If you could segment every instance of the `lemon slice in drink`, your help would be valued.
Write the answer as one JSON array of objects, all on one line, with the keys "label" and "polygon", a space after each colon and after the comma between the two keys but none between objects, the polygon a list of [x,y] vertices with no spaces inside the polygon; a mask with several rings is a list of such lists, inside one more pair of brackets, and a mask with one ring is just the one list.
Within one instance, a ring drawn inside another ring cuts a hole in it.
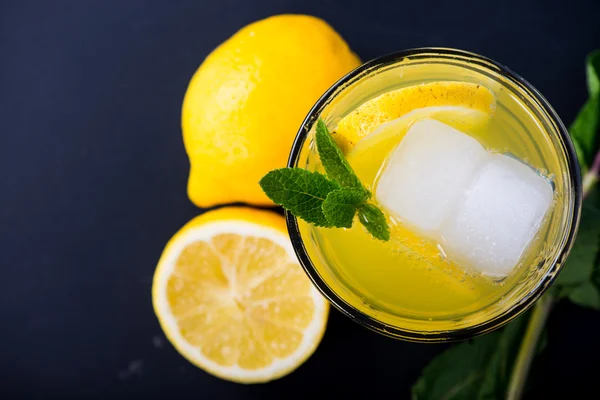
[{"label": "lemon slice in drink", "polygon": [[396,119],[384,123],[379,126],[373,131],[359,140],[357,144],[349,151],[348,157],[356,157],[356,155],[362,153],[368,149],[379,151],[389,150],[391,145],[399,143],[407,132],[411,125],[418,120],[429,118],[434,119],[447,124],[463,132],[470,132],[478,130],[486,126],[489,121],[491,114],[474,109],[456,106],[439,106],[437,107],[427,107],[414,110]]},{"label": "lemon slice in drink", "polygon": [[489,122],[491,114],[474,109],[457,106],[439,106],[437,107],[427,107],[414,110],[396,119],[383,123],[370,133],[358,141],[356,145],[347,152],[347,158],[363,182],[373,182],[381,166],[381,162],[374,162],[395,148],[402,140],[412,125],[417,121],[423,119],[435,119],[453,127],[462,132],[475,132],[484,128]]},{"label": "lemon slice in drink", "polygon": [[206,213],[190,221],[168,243],[160,259],[154,278],[152,292],[154,308],[165,334],[178,351],[192,363],[212,374],[227,380],[245,383],[263,382],[275,379],[292,371],[300,365],[314,352],[324,333],[328,312],[328,303],[313,286],[297,261],[287,234],[283,217],[270,212],[245,208],[229,207]]},{"label": "lemon slice in drink", "polygon": [[336,129],[334,137],[342,149],[347,152],[351,149],[363,138],[371,133],[378,127],[384,123],[398,118],[415,110],[424,108],[446,106],[462,107],[491,115],[495,108],[495,97],[491,91],[482,85],[466,82],[442,81],[437,81],[418,85],[406,87],[384,93],[364,103],[340,120]]}]

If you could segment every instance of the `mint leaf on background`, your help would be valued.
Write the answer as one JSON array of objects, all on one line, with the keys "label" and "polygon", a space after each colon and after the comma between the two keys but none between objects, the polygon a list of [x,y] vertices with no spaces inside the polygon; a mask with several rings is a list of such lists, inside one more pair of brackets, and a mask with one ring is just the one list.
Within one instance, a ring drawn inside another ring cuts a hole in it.
[{"label": "mint leaf on background", "polygon": [[592,53],[587,57],[586,64],[586,70],[589,94],[589,98],[577,115],[569,130],[571,136],[576,145],[579,157],[583,156],[579,163],[584,167],[588,166],[592,163],[596,153],[600,148],[600,50]]},{"label": "mint leaf on background", "polygon": [[600,293],[597,287],[591,282],[587,282],[583,284],[578,286],[570,292],[568,297],[571,302],[580,306],[594,309],[599,310],[600,308]]},{"label": "mint leaf on background", "polygon": [[388,241],[390,238],[390,233],[386,218],[382,211],[372,204],[364,204],[359,207],[358,212],[359,220],[374,237],[383,241]]},{"label": "mint leaf on background", "polygon": [[595,190],[589,194],[583,206],[579,229],[577,237],[565,266],[558,277],[556,283],[565,286],[583,283],[590,280],[596,263],[596,255],[600,247],[600,210],[596,207],[599,205],[600,197],[598,190]]},{"label": "mint leaf on background", "polygon": [[[595,190],[589,194],[583,206],[579,230],[568,259],[556,280],[555,285],[567,288],[571,286],[584,283],[590,281],[596,264],[598,251],[600,250],[600,211],[597,207],[600,197],[598,190]],[[561,293],[568,295],[568,290],[561,290]]]},{"label": "mint leaf on background", "polygon": [[[599,189],[595,188],[588,194],[583,204],[579,230],[568,260],[559,275],[553,289],[561,297],[566,297],[575,304],[586,307],[599,308],[600,279],[595,279],[600,273],[600,196]],[[586,170],[593,161],[600,148],[600,50],[588,55],[586,62],[586,68],[589,96],[588,100],[581,109],[570,129],[570,133],[576,148],[582,169]]]},{"label": "mint leaf on background", "polygon": [[579,148],[578,153],[579,158],[582,154],[584,159],[580,159],[580,164],[585,165],[590,165],[598,148],[598,131],[600,128],[600,97],[596,96],[590,98],[584,105],[579,112],[575,120],[570,127],[569,131],[572,138],[576,143],[576,148]]},{"label": "mint leaf on background", "polygon": [[600,95],[600,50],[596,50],[588,55],[586,62],[586,72],[588,87],[588,89],[590,96],[596,96]]},{"label": "mint leaf on background", "polygon": [[335,142],[329,132],[324,122],[320,118],[317,123],[316,132],[316,142],[319,155],[322,164],[328,176],[332,179],[337,181],[342,187],[357,188],[363,188],[363,186],[346,159],[341,150]]},{"label": "mint leaf on background", "polygon": [[412,388],[412,396],[413,400],[425,399],[429,400],[488,399],[500,399],[505,397],[515,358],[519,348],[521,337],[524,332],[527,320],[527,315],[522,315],[501,330],[493,332],[459,344],[452,347],[433,359],[423,371],[421,376]]},{"label": "mint leaf on background", "polygon": [[318,226],[325,227],[330,227],[332,226],[323,213],[322,204],[329,193],[335,190],[339,189],[339,184],[326,178],[325,176],[317,172],[313,172],[299,168],[282,168],[270,172],[260,180],[260,186],[270,199],[277,204],[282,206],[294,215]]},{"label": "mint leaf on background", "polygon": [[322,205],[323,212],[328,221],[334,226],[338,227],[349,228],[352,226],[353,220],[359,205],[367,201],[370,197],[370,193],[364,189],[342,188],[329,193]]}]

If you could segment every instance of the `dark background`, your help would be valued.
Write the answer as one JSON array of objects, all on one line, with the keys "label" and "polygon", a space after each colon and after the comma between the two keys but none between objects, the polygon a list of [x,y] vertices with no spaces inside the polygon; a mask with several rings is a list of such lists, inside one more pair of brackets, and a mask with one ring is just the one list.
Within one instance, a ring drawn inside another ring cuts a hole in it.
[{"label": "dark background", "polygon": [[[187,363],[165,339],[151,308],[151,277],[164,244],[178,228],[199,212],[186,197],[188,164],[180,133],[180,106],[189,79],[208,52],[242,26],[272,14],[291,12],[314,14],[332,23],[364,61],[395,50],[421,46],[448,46],[474,51],[502,62],[532,82],[548,99],[568,124],[586,98],[584,71],[584,55],[600,46],[600,2],[596,0],[412,1],[313,1],[299,0],[137,1],[0,1],[0,261],[0,397],[49,397],[73,395],[102,398],[168,396],[172,398],[306,398],[330,389],[339,396],[351,394],[384,394],[407,399],[410,387],[428,361],[446,346],[404,343],[376,335],[333,311],[325,338],[314,356],[294,373],[274,383],[249,387],[218,380]],[[530,398],[559,394],[597,390],[600,314],[563,303],[552,314],[548,324],[549,346],[533,367]]]}]

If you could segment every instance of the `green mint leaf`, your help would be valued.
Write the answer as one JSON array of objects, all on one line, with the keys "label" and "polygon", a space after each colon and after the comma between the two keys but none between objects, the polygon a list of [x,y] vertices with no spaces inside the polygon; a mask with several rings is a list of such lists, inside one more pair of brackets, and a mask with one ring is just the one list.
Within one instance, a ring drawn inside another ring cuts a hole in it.
[{"label": "green mint leaf", "polygon": [[[599,298],[600,278],[600,189],[594,188],[584,201],[578,234],[568,259],[556,281],[555,292],[560,298],[568,298],[574,303],[587,307],[597,308]],[[588,100],[581,109],[570,128],[570,133],[582,168],[585,172],[600,149],[600,49],[587,57],[586,68],[589,96]]]},{"label": "green mint leaf", "polygon": [[363,188],[363,186],[344,156],[341,150],[335,142],[329,132],[327,126],[320,118],[317,122],[316,133],[316,142],[319,156],[322,164],[329,178],[337,181],[342,187],[357,188]]},{"label": "green mint leaf", "polygon": [[528,316],[524,315],[519,317],[501,330],[481,336],[469,341],[456,345],[435,358],[423,371],[421,376],[412,388],[412,396],[414,400],[425,399],[500,399],[505,397],[513,365],[520,346],[521,337],[525,330]]},{"label": "green mint leaf", "polygon": [[369,192],[363,189],[347,188],[343,188],[331,192],[330,191],[322,205],[323,212],[330,224],[336,227],[351,228],[358,206],[368,200],[371,196]]},{"label": "green mint leaf", "polygon": [[586,62],[586,73],[587,77],[588,89],[590,96],[596,96],[600,95],[600,50],[597,50],[588,55]]},{"label": "green mint leaf", "polygon": [[597,287],[591,282],[588,282],[578,286],[573,290],[569,293],[568,298],[573,303],[581,306],[598,310],[600,309],[600,293]]},{"label": "green mint leaf", "polygon": [[359,221],[366,227],[367,231],[373,235],[377,239],[384,241],[388,241],[390,238],[390,233],[386,218],[382,211],[374,205],[370,204],[364,204],[359,207],[358,211]]},{"label": "green mint leaf", "polygon": [[600,49],[588,55],[586,62],[586,71],[589,97],[587,101],[580,110],[569,130],[571,136],[575,144],[579,160],[583,170],[592,163],[596,152],[600,150]]},{"label": "green mint leaf", "polygon": [[313,172],[299,168],[282,168],[270,172],[261,179],[259,183],[262,189],[273,202],[283,207],[297,217],[302,219],[317,226],[326,227],[332,226],[323,213],[322,204],[329,193],[340,188],[339,184],[326,178],[325,176],[317,172]]},{"label": "green mint leaf", "polygon": [[577,142],[578,156],[583,155],[583,159],[578,160],[583,166],[590,165],[594,157],[600,146],[599,132],[600,128],[600,96],[594,96],[589,99],[580,110],[575,120],[571,125],[569,131],[571,137]]},{"label": "green mint leaf", "polygon": [[299,168],[285,168],[271,171],[261,179],[260,186],[269,198],[275,203],[281,206],[297,217],[317,226],[326,227],[351,228],[354,217],[358,213],[360,221],[375,238],[384,241],[390,240],[390,233],[385,216],[380,209],[373,205],[366,204],[372,195],[362,184],[354,172],[340,149],[331,136],[324,122],[319,119],[316,129],[316,140],[319,156],[326,172],[327,176]]},{"label": "green mint leaf", "polygon": [[572,249],[569,256],[556,281],[556,285],[565,287],[561,291],[561,296],[568,296],[572,290],[576,289],[576,285],[583,284],[591,280],[597,261],[598,253],[600,250],[600,190],[597,188],[589,194],[584,203],[581,217],[579,230]]}]

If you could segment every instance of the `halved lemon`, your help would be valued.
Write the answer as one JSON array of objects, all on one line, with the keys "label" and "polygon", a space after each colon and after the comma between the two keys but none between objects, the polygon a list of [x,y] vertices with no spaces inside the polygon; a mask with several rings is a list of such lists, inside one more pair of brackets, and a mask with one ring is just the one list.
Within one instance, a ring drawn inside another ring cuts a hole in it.
[{"label": "halved lemon", "polygon": [[340,120],[333,136],[342,149],[346,152],[353,148],[359,140],[371,133],[382,124],[400,117],[412,111],[423,108],[438,106],[458,106],[490,114],[494,111],[496,102],[495,97],[491,91],[482,85],[467,82],[449,81],[437,81],[406,87],[384,93],[364,103]]},{"label": "halved lemon", "polygon": [[154,309],[166,336],[179,352],[192,363],[212,374],[227,380],[245,383],[264,382],[278,378],[294,370],[312,354],[322,338],[326,325],[329,307],[327,302],[314,287],[298,263],[288,236],[283,217],[268,211],[237,207],[228,207],[206,213],[190,221],[168,243],[160,259],[154,277],[152,292]]}]

